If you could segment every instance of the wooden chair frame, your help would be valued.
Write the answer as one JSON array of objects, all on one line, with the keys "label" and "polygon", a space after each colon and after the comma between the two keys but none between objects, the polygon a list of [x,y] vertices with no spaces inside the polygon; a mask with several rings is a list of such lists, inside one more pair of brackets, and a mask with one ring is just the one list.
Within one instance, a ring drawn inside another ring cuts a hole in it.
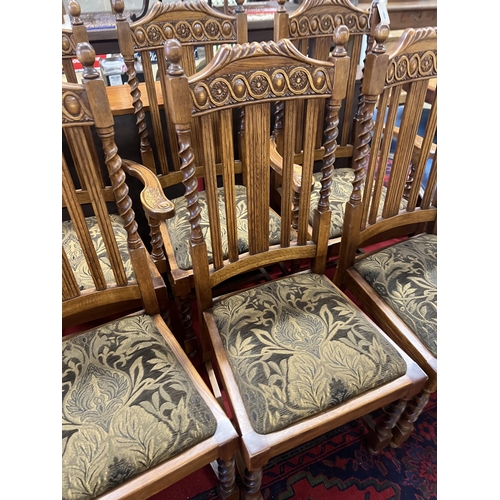
[{"label": "wooden chair frame", "polygon": [[[242,498],[247,500],[261,498],[260,489],[263,467],[270,458],[331,429],[386,405],[387,412],[381,422],[376,424],[367,417],[371,431],[370,448],[378,451],[392,439],[392,428],[406,406],[406,401],[421,390],[427,378],[421,369],[402,351],[397,349],[407,364],[406,375],[339,406],[293,424],[283,430],[261,435],[252,428],[219,335],[211,310],[214,304],[225,297],[214,299],[213,289],[227,279],[263,265],[298,259],[310,259],[312,272],[322,274],[326,264],[326,247],[330,214],[328,198],[331,170],[323,169],[322,197],[315,211],[315,222],[311,236],[309,232],[309,193],[301,192],[299,220],[296,232],[292,228],[292,203],[294,152],[297,100],[303,97],[317,97],[309,108],[308,125],[305,130],[302,177],[310,181],[313,171],[316,130],[322,98],[330,97],[326,120],[331,126],[332,151],[334,155],[339,109],[346,92],[345,74],[350,61],[344,48],[348,38],[348,29],[340,25],[335,33],[336,48],[329,63],[310,59],[300,53],[290,41],[253,43],[221,48],[210,65],[201,72],[191,77],[185,75],[181,66],[181,46],[175,39],[166,43],[166,49],[169,62],[167,83],[170,108],[178,137],[181,165],[189,210],[191,227],[190,244],[201,329],[203,354],[215,395],[222,401],[218,380],[222,381],[240,437],[240,472],[245,488]],[[220,113],[222,126],[234,107],[244,107],[243,161],[247,166],[249,241],[248,253],[238,254],[236,218],[233,212],[234,184],[232,165],[234,146],[230,135],[220,137],[227,216],[227,231],[229,242],[229,257],[224,257],[222,250],[222,236],[218,216],[217,171],[215,152],[212,114]],[[285,101],[286,130],[283,163],[283,184],[285,196],[281,200],[280,244],[269,244],[269,228],[271,143],[267,126],[270,121],[270,104],[279,100]],[[214,263],[209,264],[206,242],[200,226],[200,207],[198,199],[197,178],[198,170],[192,144],[192,120],[199,117],[204,125],[203,159]],[[310,93],[300,92],[307,80]],[[322,82],[330,82],[326,88],[320,91]]]},{"label": "wooden chair frame", "polygon": [[[125,173],[139,177],[145,186],[141,194],[141,200],[148,216],[160,222],[172,215],[172,204],[166,199],[158,180],[145,166],[120,159],[114,139],[114,124],[104,84],[94,66],[95,52],[89,43],[79,43],[75,51],[84,68],[83,84],[62,83],[62,120],[64,132],[72,139],[71,148],[78,158],[87,161],[78,163],[81,170],[89,169],[82,177],[88,190],[75,188],[67,163],[63,157],[63,199],[73,221],[95,284],[94,288],[81,291],[63,247],[62,303],[63,325],[76,327],[83,321],[95,320],[108,321],[100,335],[107,335],[110,314],[114,315],[112,322],[137,315],[149,315],[168,348],[178,361],[191,381],[200,398],[204,400],[216,421],[215,433],[210,437],[143,472],[122,481],[110,490],[101,492],[98,499],[146,499],[202,467],[212,463],[219,480],[218,486],[221,499],[237,500],[239,493],[235,481],[235,456],[238,440],[237,433],[202,379],[187,357],[162,317],[159,296],[167,297],[165,284],[138,234],[127,186]],[[91,203],[103,229],[102,234],[117,283],[108,283],[99,267],[99,260],[86,227],[82,205]],[[117,246],[109,226],[106,204],[115,201],[127,234],[127,243],[136,279],[131,283],[124,275],[119,253],[110,249]],[[101,189],[101,177],[90,170],[96,156],[87,145],[90,135],[85,131],[94,126],[102,145],[107,169],[112,185],[109,189]],[[114,309],[112,304],[118,300],[139,302],[142,309],[133,315]],[[86,332],[79,332],[63,337],[63,344],[74,339]],[[111,343],[104,348],[104,358],[111,347]],[[69,440],[75,430],[69,429]]]},{"label": "wooden chair frame", "polygon": [[[437,233],[437,146],[432,142],[437,126],[437,88],[424,135],[418,139],[417,132],[421,111],[427,99],[428,81],[437,77],[437,28],[406,29],[396,47],[388,54],[383,43],[388,33],[381,29],[376,35],[377,43],[367,60],[363,86],[364,102],[363,115],[360,121],[360,138],[354,160],[356,176],[350,201],[347,205],[339,259],[334,281],[338,285],[350,290],[384,331],[418,362],[429,378],[422,392],[410,402],[403,417],[404,423],[399,423],[395,429],[393,443],[397,447],[411,435],[414,422],[437,387],[437,359],[408,326],[368,284],[354,268],[354,264],[376,252],[358,254],[357,251],[373,242],[396,237],[412,237],[421,233]],[[384,175],[377,175],[377,161],[386,166],[389,150],[394,134],[387,134],[386,130],[393,130],[401,91],[404,87],[407,91],[404,114],[396,137],[397,141],[386,198],[381,216],[376,217]],[[425,190],[421,192],[421,181],[429,157],[434,157]],[[372,119],[376,104],[378,108],[375,124]],[[406,207],[401,210],[400,201],[405,199]],[[359,191],[363,184],[365,188],[362,197]]]}]

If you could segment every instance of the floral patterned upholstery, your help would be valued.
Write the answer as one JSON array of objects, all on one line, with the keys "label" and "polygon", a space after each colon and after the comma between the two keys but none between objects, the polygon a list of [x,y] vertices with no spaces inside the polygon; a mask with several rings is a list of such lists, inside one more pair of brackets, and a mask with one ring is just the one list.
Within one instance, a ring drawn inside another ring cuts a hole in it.
[{"label": "floral patterned upholstery", "polygon": [[433,355],[437,357],[437,236],[430,234],[421,234],[416,237],[406,240],[359,261],[354,267],[394,311],[413,331]]},{"label": "floral patterned upholstery", "polygon": [[[329,196],[331,215],[331,221],[329,238],[341,237],[345,211],[345,206],[349,199],[353,188],[352,183],[354,179],[354,170],[350,168],[340,168],[334,169],[333,173],[330,196]],[[311,196],[311,200],[309,220],[310,224],[313,225],[314,215],[314,210],[319,202],[321,185],[320,180],[323,174],[320,172],[312,174],[315,179]],[[384,186],[381,193],[381,201],[378,212],[380,216],[383,209],[383,203],[386,193],[386,187]],[[405,208],[407,203],[406,200],[402,200],[401,208]],[[363,187],[360,191],[363,192]]]},{"label": "floral patterned upholstery", "polygon": [[[173,200],[175,207],[175,216],[166,221],[175,254],[178,267],[185,270],[192,269],[189,241],[190,241],[190,226],[186,198],[183,196]],[[238,222],[238,247],[240,255],[248,250],[248,220],[246,187],[237,185],[236,190],[236,215]],[[200,224],[207,246],[207,250],[210,264],[212,260],[212,250],[208,216],[208,210],[205,192],[199,192],[199,201],[201,212],[201,220]],[[224,258],[227,258],[228,250],[226,223],[226,218],[223,189],[219,187],[219,213],[222,230],[222,245]],[[280,243],[280,219],[274,212],[270,212],[270,245]]]},{"label": "floral patterned upholstery", "polygon": [[282,429],[289,425],[393,380],[406,372],[406,363],[393,346],[351,305],[347,303],[337,288],[318,274],[301,274],[264,284],[254,289],[246,290],[223,300],[213,307],[213,314],[253,428],[258,433],[265,434]]},{"label": "floral patterned upholstery", "polygon": [[144,315],[135,315],[93,329],[62,343],[62,481],[63,499],[90,499],[213,435],[216,429],[216,420],[157,329],[151,317]]},{"label": "floral patterned upholstery", "polygon": [[[74,227],[72,221],[62,221],[62,245],[65,250],[72,268],[75,273],[80,290],[94,288],[94,283]],[[110,265],[103,239],[95,216],[86,217],[86,222],[103,271],[106,282],[111,283],[116,281]],[[111,223],[116,239],[118,247],[123,263],[127,278],[130,282],[135,279],[134,273],[127,244],[127,233],[124,227],[123,219],[119,216],[115,214],[110,214]]]}]

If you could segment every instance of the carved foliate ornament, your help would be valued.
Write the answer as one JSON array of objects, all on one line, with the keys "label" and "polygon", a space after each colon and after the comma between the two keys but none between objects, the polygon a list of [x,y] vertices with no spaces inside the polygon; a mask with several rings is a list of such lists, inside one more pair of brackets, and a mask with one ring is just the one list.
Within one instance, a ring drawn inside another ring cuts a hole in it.
[{"label": "carved foliate ornament", "polygon": [[425,78],[432,77],[437,75],[437,55],[436,51],[424,51],[409,55],[405,54],[391,60],[389,66],[386,77],[386,85],[390,85],[402,82],[408,80],[414,80],[420,78]]},{"label": "carved foliate ornament", "polygon": [[223,76],[218,77],[207,83],[199,83],[191,85],[191,91],[195,105],[197,111],[203,111],[225,105],[255,100],[278,98],[282,99],[296,95],[311,93],[324,93],[325,97],[331,96],[331,82],[326,68],[320,67],[302,67],[281,68],[269,73],[265,71],[242,72],[231,80]]},{"label": "carved foliate ornament", "polygon": [[78,85],[74,85],[75,88],[69,89],[63,86],[62,97],[62,121],[63,125],[66,124],[79,122],[84,123],[93,124],[93,118],[84,89]]},{"label": "carved foliate ornament", "polygon": [[347,26],[351,34],[364,34],[369,32],[368,20],[369,16],[365,13],[354,14],[352,13],[338,14],[334,16],[327,14],[318,15],[318,14],[306,16],[306,15],[290,19],[290,35],[292,38],[303,37],[309,37],[325,35],[326,36],[333,34],[335,27],[343,24]]},{"label": "carved foliate ornament", "polygon": [[70,30],[62,30],[62,56],[73,56],[74,58],[76,48],[72,31]]}]

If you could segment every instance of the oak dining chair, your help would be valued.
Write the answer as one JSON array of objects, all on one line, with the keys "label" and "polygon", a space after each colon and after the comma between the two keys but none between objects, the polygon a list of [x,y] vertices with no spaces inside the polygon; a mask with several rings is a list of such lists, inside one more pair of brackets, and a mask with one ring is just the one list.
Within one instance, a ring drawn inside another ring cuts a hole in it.
[{"label": "oak dining chair", "polygon": [[[350,63],[345,48],[349,35],[347,27],[339,25],[332,38],[336,45],[329,62],[307,58],[287,39],[222,46],[203,71],[189,77],[182,71],[180,43],[174,39],[166,42],[168,103],[178,137],[182,177],[185,186],[184,205],[189,223],[187,250],[192,261],[203,354],[215,396],[223,403],[227,397],[228,411],[240,436],[237,463],[243,484],[242,499],[261,499],[262,470],[272,457],[363,415],[369,426],[368,446],[373,452],[382,449],[392,439],[392,427],[405,409],[406,402],[421,390],[427,378],[423,371],[324,275],[328,229],[330,217],[328,198],[331,169],[322,170],[322,197],[314,208],[313,233],[308,233],[310,192],[301,192],[297,230],[292,227],[291,205],[294,186],[294,147],[296,134],[298,101],[308,100],[308,122],[304,133],[302,175],[303,182],[312,182],[316,131],[323,98],[330,101],[326,118],[331,127],[332,151],[340,106],[346,94],[345,72]],[[283,192],[280,217],[270,216],[270,165],[273,161],[269,130],[272,104],[284,102]],[[300,259],[310,262],[310,270],[217,297],[217,285],[261,266]],[[239,185],[233,175],[234,153],[239,147],[245,171],[245,186]],[[203,133],[201,156],[194,156],[192,123],[199,119]],[[244,108],[244,133],[239,138],[232,126],[233,110]],[[382,419],[370,419],[370,413],[379,409],[384,412]],[[199,175],[204,175],[205,192],[198,191]],[[221,158],[220,168],[215,153],[217,144]]]},{"label": "oak dining chair", "polygon": [[[393,445],[398,446],[410,436],[415,421],[429,399],[430,394],[437,390],[437,145],[433,143],[437,128],[437,85],[421,139],[417,141],[429,83],[437,78],[437,29],[432,27],[405,30],[396,46],[387,53],[384,43],[387,33],[381,31],[376,35],[377,43],[366,63],[362,90],[365,102],[360,131],[360,140],[354,160],[355,172],[350,199],[346,207],[339,259],[334,279],[336,284],[350,291],[382,329],[421,366],[428,376],[428,381],[422,391],[408,404],[402,419],[394,429]],[[376,240],[387,240],[375,248],[368,246]],[[400,113],[399,132],[394,136],[394,127]],[[400,98],[404,88],[407,94],[403,105]],[[428,169],[428,177],[424,187],[421,182]],[[429,171],[429,157],[433,148],[434,152]],[[385,197],[380,195],[386,186]]]},{"label": "oak dining chair", "polygon": [[[67,232],[63,231],[62,272],[62,325],[73,330],[62,338],[62,499],[146,499],[197,470],[212,463],[217,474],[220,498],[235,500],[239,497],[235,480],[235,455],[238,443],[238,434],[179,344],[164,319],[161,298],[166,298],[166,286],[140,237],[126,182],[127,174],[140,176],[145,185],[141,196],[144,210],[158,221],[170,216],[171,204],[164,196],[157,178],[145,166],[120,158],[114,139],[114,124],[104,84],[94,66],[95,52],[89,43],[78,43],[75,53],[84,68],[82,84],[62,83],[62,128],[70,143],[71,154],[63,155],[62,166],[63,201],[67,214]],[[92,129],[92,136],[101,146],[111,184],[105,188],[99,185],[93,146],[85,129]],[[139,306],[132,313],[117,307],[118,302]],[[77,163],[81,177],[76,178],[68,165],[71,160]],[[111,204],[117,208],[116,214],[107,209]]]}]

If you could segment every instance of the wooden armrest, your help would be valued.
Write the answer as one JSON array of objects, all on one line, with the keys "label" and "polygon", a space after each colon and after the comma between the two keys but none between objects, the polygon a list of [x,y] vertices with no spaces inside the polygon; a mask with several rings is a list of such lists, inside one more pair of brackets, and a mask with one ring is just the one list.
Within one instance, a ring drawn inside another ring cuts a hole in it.
[{"label": "wooden armrest", "polygon": [[[277,150],[277,146],[275,141],[273,137],[271,137],[270,142],[270,158],[271,166],[281,177],[283,174],[283,158]],[[301,165],[294,164],[293,171],[293,182],[295,192],[300,192],[301,185],[302,169]],[[314,184],[314,178],[311,184],[311,191]]]},{"label": "wooden armrest", "polygon": [[172,218],[175,214],[175,208],[172,202],[166,196],[156,175],[151,170],[144,166],[133,161],[122,159],[123,170],[128,174],[139,179],[143,183],[144,187],[140,194],[141,203],[147,216],[157,220],[164,220]]}]

